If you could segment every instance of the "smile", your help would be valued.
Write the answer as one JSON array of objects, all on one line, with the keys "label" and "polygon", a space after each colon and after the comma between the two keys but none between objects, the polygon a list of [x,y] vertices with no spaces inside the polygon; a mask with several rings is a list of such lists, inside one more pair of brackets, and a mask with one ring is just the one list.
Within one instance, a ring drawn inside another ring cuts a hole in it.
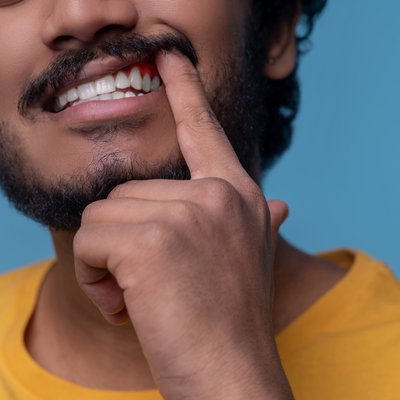
[{"label": "smile", "polygon": [[112,74],[108,74],[90,82],[86,82],[65,91],[58,95],[52,107],[53,113],[58,113],[70,107],[74,107],[84,103],[99,101],[110,101],[141,96],[144,96],[156,90],[162,86],[162,82],[155,65],[149,62],[142,62],[124,68]]}]

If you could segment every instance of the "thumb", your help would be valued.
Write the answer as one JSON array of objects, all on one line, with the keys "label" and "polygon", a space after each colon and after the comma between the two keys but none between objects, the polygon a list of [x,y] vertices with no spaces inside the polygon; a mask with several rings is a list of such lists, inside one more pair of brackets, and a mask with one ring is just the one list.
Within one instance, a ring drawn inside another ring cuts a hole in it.
[{"label": "thumb", "polygon": [[278,236],[278,232],[281,226],[289,216],[289,209],[288,205],[284,202],[280,200],[272,200],[268,201],[268,205],[270,213],[270,222],[271,230],[272,248],[274,252],[275,250]]}]

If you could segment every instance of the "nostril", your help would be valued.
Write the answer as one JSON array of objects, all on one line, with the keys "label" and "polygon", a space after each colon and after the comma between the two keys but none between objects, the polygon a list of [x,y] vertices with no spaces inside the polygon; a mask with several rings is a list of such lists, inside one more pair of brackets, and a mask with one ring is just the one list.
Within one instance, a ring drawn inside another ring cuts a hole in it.
[{"label": "nostril", "polygon": [[53,39],[53,41],[48,45],[52,50],[57,51],[62,51],[77,50],[89,47],[85,43],[78,39],[73,36],[66,35],[62,35]]},{"label": "nostril", "polygon": [[60,36],[54,39],[53,43],[53,47],[57,49],[60,48],[65,48],[65,45],[69,43],[76,42],[76,38],[75,40],[74,37],[65,35],[61,36]]},{"label": "nostril", "polygon": [[81,47],[89,45],[94,45],[105,40],[116,38],[131,31],[125,27],[118,25],[107,25],[97,31],[90,41],[86,39],[85,43],[81,40],[71,35],[61,35],[53,39],[52,47],[57,50],[61,49],[65,50],[81,48]]},{"label": "nostril", "polygon": [[96,45],[99,41],[107,39],[107,37],[119,35],[122,33],[132,32],[135,28],[138,20],[138,13],[134,2],[130,0],[118,0],[118,7],[115,0],[87,0],[83,1],[61,1],[53,2],[52,10],[43,25],[41,35],[41,39],[44,44],[55,51],[75,49]]}]

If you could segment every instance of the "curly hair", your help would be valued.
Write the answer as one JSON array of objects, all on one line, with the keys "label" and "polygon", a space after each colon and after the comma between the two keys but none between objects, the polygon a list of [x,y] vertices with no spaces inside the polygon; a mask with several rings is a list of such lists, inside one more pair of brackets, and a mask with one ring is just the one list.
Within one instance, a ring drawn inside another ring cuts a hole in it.
[{"label": "curly hair", "polygon": [[[265,109],[268,113],[269,118],[268,131],[259,138],[259,144],[262,168],[267,169],[272,166],[275,162],[290,146],[293,132],[293,122],[298,113],[300,101],[300,93],[297,73],[298,67],[298,62],[295,69],[287,78],[280,80],[270,80],[266,78]],[[320,14],[326,5],[327,0],[253,0],[253,9],[255,21],[254,34],[257,39],[253,46],[258,47],[253,49],[266,55],[265,41],[260,38],[272,37],[283,21],[294,16],[301,6],[302,17],[297,34],[297,48],[299,57],[306,51],[308,40],[313,30],[316,17]]]}]

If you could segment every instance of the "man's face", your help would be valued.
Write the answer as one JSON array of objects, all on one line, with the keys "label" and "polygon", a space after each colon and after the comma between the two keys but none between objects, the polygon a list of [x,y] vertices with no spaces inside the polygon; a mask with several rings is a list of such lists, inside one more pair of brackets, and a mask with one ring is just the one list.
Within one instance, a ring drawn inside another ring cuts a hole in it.
[{"label": "man's face", "polygon": [[[248,115],[258,107],[250,98],[257,98],[257,81],[249,62],[246,43],[251,4],[249,0],[104,0],[38,0],[22,1],[0,0],[0,112],[0,180],[6,193],[18,208],[43,223],[59,229],[78,229],[80,212],[88,203],[105,197],[113,187],[130,179],[167,178],[189,178],[181,157],[176,136],[174,120],[163,87],[157,88],[158,73],[152,60],[157,51],[173,47],[186,54],[199,69],[209,100],[246,168],[250,169],[254,148],[253,125]],[[131,84],[127,87],[121,71]],[[95,82],[105,77],[107,83]],[[152,92],[149,77],[154,86]]]}]

